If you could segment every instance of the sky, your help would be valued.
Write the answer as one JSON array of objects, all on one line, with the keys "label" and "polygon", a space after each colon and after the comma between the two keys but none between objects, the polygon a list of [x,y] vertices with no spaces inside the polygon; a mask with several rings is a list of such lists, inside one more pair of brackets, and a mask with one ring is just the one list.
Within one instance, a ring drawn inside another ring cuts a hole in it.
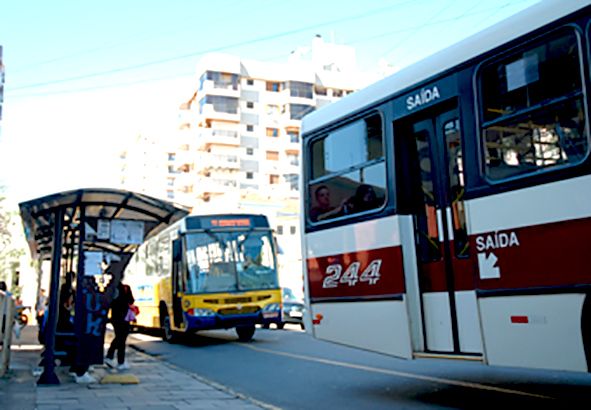
[{"label": "sky", "polygon": [[537,0],[371,0],[344,2],[340,0],[103,0],[99,1],[71,0],[3,0],[0,4],[0,41],[5,69],[3,113],[0,122],[0,184],[8,198],[16,203],[69,189],[96,187],[117,187],[118,153],[139,133],[165,136],[174,132],[179,105],[190,97],[197,83],[194,67],[207,52],[222,52],[250,60],[285,62],[292,51],[309,44],[318,33],[326,40],[355,47],[358,70],[374,73],[383,63],[399,70],[534,4]]}]

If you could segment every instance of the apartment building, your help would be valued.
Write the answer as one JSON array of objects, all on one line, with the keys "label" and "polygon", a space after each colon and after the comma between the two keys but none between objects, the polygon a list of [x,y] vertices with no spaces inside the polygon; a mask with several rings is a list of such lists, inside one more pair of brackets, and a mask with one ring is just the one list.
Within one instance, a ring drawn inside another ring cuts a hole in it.
[{"label": "apartment building", "polygon": [[[179,183],[176,179],[180,173],[178,162],[182,145],[178,146],[178,141],[172,142],[168,135],[164,136],[159,133],[143,133],[133,137],[127,148],[120,153],[121,166],[120,173],[120,184],[124,189],[156,197],[173,201],[179,196],[176,191]],[[172,134],[177,133],[173,129]]]},{"label": "apartment building", "polygon": [[[231,212],[253,212],[267,215],[276,232],[282,252],[280,256],[280,269],[296,274],[296,282],[301,280],[301,257],[299,231],[300,126],[303,116],[351,93],[363,86],[366,79],[355,70],[355,51],[352,47],[325,42],[320,36],[315,36],[310,47],[302,47],[293,51],[285,63],[246,60],[228,54],[210,54],[203,57],[198,65],[194,90],[188,90],[189,98],[180,105],[178,133],[165,139],[169,147],[160,146],[161,153],[152,157],[131,160],[133,155],[148,155],[152,150],[142,150],[139,143],[132,145],[137,154],[127,153],[125,158],[127,179],[122,182],[127,189],[139,190],[189,206],[198,213]],[[166,190],[160,187],[161,180],[153,172],[160,172],[166,177]],[[159,163],[159,171],[148,165]],[[170,147],[170,141],[175,141],[176,147]],[[156,183],[148,184],[153,177]]]},{"label": "apartment building", "polygon": [[198,80],[189,100],[183,106],[185,112],[182,127],[192,136],[194,143],[194,157],[187,165],[194,177],[193,196],[196,203],[206,203],[221,198],[240,193],[241,197],[253,192],[272,200],[299,199],[300,145],[300,123],[304,115],[352,92],[359,87],[360,82],[354,66],[354,50],[350,47],[325,43],[321,37],[315,37],[311,48],[294,51],[288,62],[282,64],[245,60],[235,56],[215,54],[204,56],[198,67]]}]

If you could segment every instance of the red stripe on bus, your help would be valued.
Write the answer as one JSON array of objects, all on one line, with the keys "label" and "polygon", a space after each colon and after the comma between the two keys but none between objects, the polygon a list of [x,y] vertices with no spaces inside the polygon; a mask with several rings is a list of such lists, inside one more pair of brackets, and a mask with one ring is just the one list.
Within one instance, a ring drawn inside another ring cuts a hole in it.
[{"label": "red stripe on bus", "polygon": [[[307,263],[310,298],[326,300],[357,297],[366,299],[377,298],[387,295],[403,294],[405,290],[402,251],[401,245],[384,248],[367,250],[308,259]],[[355,264],[354,271],[350,268]]]},{"label": "red stripe on bus", "polygon": [[[490,279],[480,278],[477,271],[477,277],[476,288],[484,290],[507,289],[522,289],[538,287],[549,287],[591,284],[591,278],[589,266],[589,244],[588,239],[591,234],[591,218],[584,218],[571,220],[480,234],[471,237],[471,252],[477,270],[479,266],[475,256],[480,252],[487,255],[493,254],[496,259],[495,267],[499,269],[500,277]],[[507,246],[499,246],[495,242],[494,237],[502,234],[513,235],[514,242]],[[481,249],[477,249],[479,236]]]},{"label": "red stripe on bus", "polygon": [[526,324],[529,322],[528,316],[511,316],[511,323]]}]

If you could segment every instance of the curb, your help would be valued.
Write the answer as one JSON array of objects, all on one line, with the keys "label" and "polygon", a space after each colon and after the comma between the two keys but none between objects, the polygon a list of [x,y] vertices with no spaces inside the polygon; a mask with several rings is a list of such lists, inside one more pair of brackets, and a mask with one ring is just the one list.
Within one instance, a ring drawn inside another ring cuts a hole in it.
[{"label": "curb", "polygon": [[255,405],[268,410],[281,410],[281,408],[258,400],[242,393],[236,391],[229,387],[214,381],[208,379],[200,375],[188,371],[162,359],[161,355],[157,354],[152,354],[133,343],[128,343],[128,347],[132,348],[138,353],[147,356],[176,371],[181,372],[190,377],[223,392],[231,395],[239,399],[247,401]]}]

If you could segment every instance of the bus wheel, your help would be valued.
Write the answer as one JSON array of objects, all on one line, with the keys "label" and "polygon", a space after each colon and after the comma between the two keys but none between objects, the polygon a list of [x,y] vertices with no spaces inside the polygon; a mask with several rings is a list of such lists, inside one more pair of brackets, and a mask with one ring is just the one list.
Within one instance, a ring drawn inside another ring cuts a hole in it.
[{"label": "bus wheel", "polygon": [[255,332],[255,327],[256,326],[253,325],[249,326],[237,326],[236,329],[239,341],[244,342],[246,342],[251,341],[253,336]]},{"label": "bus wheel", "polygon": [[171,343],[173,343],[176,339],[174,331],[171,328],[170,317],[167,315],[163,317],[162,324],[162,337],[164,341]]},{"label": "bus wheel", "polygon": [[281,330],[283,329],[285,324],[283,323],[285,322],[280,322],[276,324],[277,328],[277,329]]}]

